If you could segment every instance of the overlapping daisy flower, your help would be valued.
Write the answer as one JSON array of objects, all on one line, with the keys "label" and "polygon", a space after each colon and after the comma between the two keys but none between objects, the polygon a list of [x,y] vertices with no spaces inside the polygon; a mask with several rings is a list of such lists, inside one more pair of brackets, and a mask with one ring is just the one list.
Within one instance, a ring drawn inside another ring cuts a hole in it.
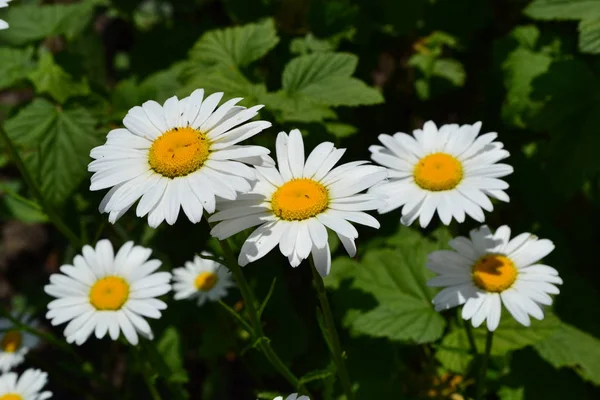
[{"label": "overlapping daisy flower", "polygon": [[376,228],[380,226],[379,221],[363,211],[378,209],[384,205],[380,194],[359,194],[363,191],[385,179],[387,171],[379,166],[367,165],[367,161],[350,162],[334,168],[346,149],[336,149],[330,141],[319,144],[305,160],[303,139],[299,130],[292,130],[288,136],[285,132],[279,133],[276,143],[277,160],[278,168],[255,166],[258,180],[250,193],[240,195],[237,201],[220,203],[219,211],[209,218],[209,222],[219,222],[211,231],[212,235],[222,240],[253,226],[260,225],[247,239],[241,249],[238,260],[239,264],[243,266],[264,256],[278,245],[282,254],[287,257],[294,268],[311,254],[316,268],[323,277],[329,274],[331,263],[331,256],[328,241],[327,227],[336,233],[347,252],[353,257],[356,252],[355,240],[359,234],[352,222]]},{"label": "overlapping daisy flower", "polygon": [[[310,400],[309,397],[308,397],[304,395],[299,396],[297,393],[294,393],[287,397],[285,400]],[[274,399],[275,400],[283,400],[283,396],[279,396]]]},{"label": "overlapping daisy flower", "polygon": [[28,369],[21,376],[13,372],[0,375],[0,399],[5,400],[44,400],[52,397],[51,391],[42,391],[48,380],[46,373],[36,369]]},{"label": "overlapping daisy flower", "polygon": [[121,332],[131,344],[138,344],[138,334],[149,339],[153,338],[151,327],[144,318],[160,318],[161,311],[167,307],[164,302],[156,298],[170,291],[171,274],[167,272],[154,272],[162,265],[159,260],[149,259],[152,250],[139,246],[134,246],[133,242],[126,242],[115,255],[111,243],[107,240],[99,240],[95,249],[88,245],[83,247],[82,254],[74,257],[73,265],[63,265],[60,269],[62,273],[50,275],[50,284],[43,288],[47,294],[57,298],[48,304],[49,311],[46,316],[54,326],[70,321],[64,331],[67,342],[82,345],[92,333],[98,338],[102,338],[108,333],[113,340],[117,340]]},{"label": "overlapping daisy flower", "polygon": [[[0,320],[0,372],[4,373],[23,363],[26,355],[30,350],[38,345],[40,341],[38,337],[27,332],[21,331],[13,324],[11,320],[5,318]],[[14,317],[19,319],[23,324],[33,327],[37,327],[37,321],[33,320],[30,315],[21,315],[23,316],[14,315]]]},{"label": "overlapping daisy flower", "polygon": [[443,125],[438,129],[432,121],[427,121],[423,128],[414,131],[414,136],[403,133],[397,133],[392,136],[383,134],[378,137],[384,146],[375,145],[370,147],[373,160],[389,169],[388,181],[371,189],[368,193],[379,193],[387,195],[387,205],[378,210],[381,214],[402,207],[401,223],[411,225],[417,218],[423,228],[429,224],[436,211],[441,221],[447,226],[453,218],[461,223],[465,221],[465,213],[475,220],[481,222],[485,220],[484,211],[493,211],[493,205],[489,197],[508,202],[510,197],[503,191],[508,188],[508,184],[499,178],[512,174],[513,168],[509,165],[497,162],[509,156],[509,152],[503,149],[503,144],[496,141],[497,133],[492,132],[478,136],[481,126],[480,122],[470,125]]},{"label": "overlapping daisy flower", "polygon": [[[8,28],[9,26],[9,24],[5,21],[1,19],[0,20],[0,30],[3,30]],[[12,0],[0,0],[0,8],[4,8],[8,7],[9,4],[8,3]]]},{"label": "overlapping daisy flower", "polygon": [[214,213],[216,197],[232,200],[236,199],[238,192],[247,192],[251,187],[249,182],[255,179],[254,170],[247,165],[274,165],[273,160],[268,155],[270,151],[264,147],[238,144],[272,125],[266,121],[246,122],[256,116],[262,105],[247,108],[236,105],[242,98],[234,98],[217,107],[224,93],[215,93],[204,98],[204,89],[198,89],[188,97],[178,100],[176,96],[169,98],[162,106],[153,100],[130,109],[123,121],[125,128],[115,129],[109,132],[106,144],[92,149],[90,155],[94,159],[87,168],[92,173],[90,191],[110,188],[99,206],[100,212],[109,214],[109,221],[113,223],[123,215],[139,200],[135,211],[138,218],[147,216],[150,227],[156,227],[164,221],[172,225],[177,219],[181,209],[192,223],[200,222],[204,210],[210,213]]},{"label": "overlapping daisy flower", "polygon": [[[217,301],[227,296],[228,289],[234,286],[230,273],[225,266],[215,261],[197,256],[191,261],[186,262],[184,267],[175,268],[173,271],[173,291],[175,292],[174,299],[176,300],[197,298],[198,307],[209,301]],[[212,257],[211,253],[203,252],[202,255]]]},{"label": "overlapping daisy flower", "polygon": [[530,316],[539,320],[544,318],[543,306],[548,306],[552,304],[551,294],[558,294],[559,290],[556,285],[563,283],[556,269],[538,262],[555,248],[549,239],[541,239],[530,233],[523,233],[510,240],[511,231],[508,226],[502,226],[493,233],[485,225],[470,232],[470,238],[458,237],[451,240],[449,244],[454,250],[442,250],[433,252],[428,256],[427,267],[440,275],[427,282],[430,287],[446,287],[438,293],[433,300],[436,310],[440,311],[464,304],[461,316],[466,320],[471,320],[474,327],[478,327],[487,319],[487,328],[492,331],[497,328],[500,320],[502,304],[520,324],[530,326]]}]

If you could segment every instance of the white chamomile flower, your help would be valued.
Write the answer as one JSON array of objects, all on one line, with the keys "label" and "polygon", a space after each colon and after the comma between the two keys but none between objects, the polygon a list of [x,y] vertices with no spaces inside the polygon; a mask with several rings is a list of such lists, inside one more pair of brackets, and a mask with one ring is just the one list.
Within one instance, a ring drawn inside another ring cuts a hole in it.
[{"label": "white chamomile flower", "polygon": [[[1,19],[0,20],[0,30],[3,30],[8,28],[9,26],[9,24],[5,21]],[[12,0],[0,0],[0,8],[4,8],[8,7],[9,4],[8,3]]]},{"label": "white chamomile flower", "polygon": [[36,369],[28,369],[19,376],[13,372],[4,374],[0,376],[0,400],[44,400],[53,397],[50,391],[41,391],[47,383],[47,373],[41,371]]},{"label": "white chamomile flower", "polygon": [[[234,286],[230,273],[225,266],[215,261],[196,256],[192,262],[189,261],[185,263],[185,267],[181,267],[173,269],[173,277],[174,281],[173,288],[175,294],[173,299],[177,300],[192,298],[197,298],[197,303],[200,307],[207,301],[218,301],[227,295],[228,289]],[[206,256],[212,256],[211,254],[205,252],[201,253]]]},{"label": "white chamomile flower", "polygon": [[[310,400],[309,397],[302,395],[303,396],[298,396],[297,392],[287,397],[285,400]],[[274,399],[275,400],[283,400],[283,396],[279,396]]]},{"label": "white chamomile flower", "polygon": [[382,181],[386,176],[386,169],[372,165],[365,165],[367,161],[350,162],[334,168],[346,149],[336,149],[331,142],[321,143],[313,150],[305,161],[304,146],[301,132],[293,129],[288,136],[284,131],[278,135],[276,145],[278,168],[256,166],[258,180],[251,192],[240,196],[237,201],[221,203],[219,212],[208,218],[212,222],[220,221],[211,231],[212,235],[222,240],[250,227],[260,225],[248,238],[243,245],[238,260],[239,264],[243,266],[262,257],[278,245],[283,255],[288,257],[290,263],[294,268],[311,254],[316,268],[323,277],[329,274],[331,262],[327,228],[335,232],[348,253],[353,257],[357,251],[354,241],[359,233],[350,221],[379,229],[379,221],[363,211],[376,209],[385,205],[379,194],[358,194],[362,191]]},{"label": "white chamomile flower", "polygon": [[[4,373],[23,363],[25,357],[29,350],[37,346],[40,341],[38,337],[27,332],[21,331],[8,319],[0,319],[0,372]],[[31,327],[36,327],[38,322],[31,320],[31,316],[25,315],[19,317],[15,314],[14,317],[19,318],[22,323]]]},{"label": "white chamomile flower", "polygon": [[493,211],[493,206],[488,196],[508,203],[509,197],[503,190],[508,189],[508,184],[499,178],[512,174],[513,168],[509,165],[496,163],[509,156],[509,152],[503,149],[503,144],[495,141],[497,133],[487,133],[478,137],[482,122],[460,126],[456,124],[444,125],[438,129],[432,121],[427,121],[423,128],[414,131],[414,137],[404,133],[397,133],[392,136],[383,134],[378,137],[384,146],[375,145],[370,147],[373,161],[389,168],[388,181],[371,189],[369,193],[379,193],[387,195],[387,205],[377,210],[382,214],[403,206],[401,223],[409,225],[419,218],[421,227],[427,227],[436,210],[442,222],[447,226],[453,218],[461,223],[465,221],[465,213],[477,221],[483,222],[485,218],[482,210]]},{"label": "white chamomile flower", "polygon": [[270,151],[263,147],[237,144],[271,126],[271,122],[261,121],[245,122],[256,116],[263,105],[247,108],[236,105],[242,98],[234,98],[216,108],[224,93],[215,93],[204,98],[204,89],[198,89],[188,97],[178,100],[176,96],[169,98],[162,106],[153,100],[130,109],[123,121],[125,128],[110,130],[105,144],[91,150],[90,156],[94,159],[87,168],[92,173],[90,191],[110,188],[99,207],[100,212],[109,214],[109,221],[113,223],[129,210],[137,201],[136,214],[139,218],[148,215],[148,222],[151,227],[158,227],[164,220],[171,225],[176,222],[181,208],[192,223],[200,222],[204,210],[212,214],[215,209],[215,196],[233,201],[239,192],[248,192],[251,187],[249,182],[255,179],[254,170],[244,163],[256,165],[274,165],[273,160],[268,155]]},{"label": "white chamomile flower", "polygon": [[126,242],[115,255],[111,243],[107,240],[99,240],[95,249],[88,245],[83,247],[82,254],[74,257],[73,265],[63,265],[60,269],[63,274],[54,274],[50,276],[51,285],[46,285],[44,289],[47,294],[58,298],[48,304],[49,311],[46,316],[54,326],[70,321],[64,331],[67,342],[82,345],[93,332],[99,340],[108,333],[113,340],[117,340],[121,331],[130,344],[138,344],[138,333],[151,340],[153,336],[149,323],[142,317],[160,319],[161,311],[167,308],[166,303],[155,298],[170,292],[170,272],[154,272],[162,265],[160,260],[148,260],[152,250]]},{"label": "white chamomile flower", "polygon": [[562,280],[554,268],[537,263],[554,249],[553,243],[546,239],[540,239],[529,233],[523,233],[510,240],[511,232],[509,226],[500,226],[493,235],[486,225],[470,232],[470,239],[458,236],[448,243],[455,251],[445,250],[432,252],[428,257],[427,267],[440,275],[427,282],[430,287],[446,287],[432,299],[437,311],[444,310],[463,304],[462,317],[466,320],[471,320],[474,327],[479,327],[486,319],[488,329],[493,332],[499,324],[502,304],[520,324],[530,326],[530,316],[540,320],[544,318],[543,307],[553,304],[549,294],[558,294],[559,290],[555,285],[562,284]]}]

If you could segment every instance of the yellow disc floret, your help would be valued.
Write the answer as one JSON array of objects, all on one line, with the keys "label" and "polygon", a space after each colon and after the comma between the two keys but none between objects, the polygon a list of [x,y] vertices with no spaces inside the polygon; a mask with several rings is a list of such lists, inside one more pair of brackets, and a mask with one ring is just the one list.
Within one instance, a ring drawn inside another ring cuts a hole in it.
[{"label": "yellow disc floret", "polygon": [[212,289],[216,285],[218,281],[218,277],[216,273],[210,272],[202,272],[196,277],[195,282],[195,286],[197,290],[204,291],[208,291]]},{"label": "yellow disc floret", "polygon": [[511,259],[503,255],[489,254],[480,258],[474,265],[472,271],[472,278],[476,286],[486,291],[499,293],[511,287],[518,275],[518,271]]},{"label": "yellow disc floret", "polygon": [[154,141],[149,151],[148,161],[152,169],[163,176],[170,178],[174,178],[187,175],[201,168],[208,157],[210,145],[209,141],[204,134],[190,127],[171,129],[163,134]]},{"label": "yellow disc floret", "polygon": [[98,310],[110,310],[115,311],[121,309],[129,297],[130,288],[128,283],[123,278],[116,276],[107,276],[97,281],[92,287],[89,294],[90,303]]},{"label": "yellow disc floret", "polygon": [[8,393],[6,394],[0,395],[0,400],[23,400],[23,398],[21,395],[14,393]]},{"label": "yellow disc floret", "polygon": [[463,177],[463,170],[461,162],[451,155],[444,153],[435,153],[424,157],[417,163],[414,169],[414,178],[417,185],[426,190],[433,191],[439,191],[450,190],[457,186]]},{"label": "yellow disc floret", "polygon": [[286,220],[304,220],[315,216],[321,213],[328,207],[329,201],[328,191],[325,186],[311,179],[300,178],[292,180],[279,187],[272,197],[271,202],[273,212],[280,218]]},{"label": "yellow disc floret", "polygon": [[0,350],[4,352],[10,352],[8,353],[16,352],[20,348],[22,341],[22,337],[21,333],[17,330],[10,330],[5,333],[0,342]]}]

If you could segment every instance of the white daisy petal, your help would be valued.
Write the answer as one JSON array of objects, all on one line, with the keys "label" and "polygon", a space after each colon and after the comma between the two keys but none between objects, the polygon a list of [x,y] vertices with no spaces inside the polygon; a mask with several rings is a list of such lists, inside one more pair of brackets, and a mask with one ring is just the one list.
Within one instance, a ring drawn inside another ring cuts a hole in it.
[{"label": "white daisy petal", "polygon": [[31,400],[44,400],[51,397],[52,393],[48,391],[42,391],[48,381],[48,377],[47,373],[37,369],[26,369],[20,376],[13,372],[7,373],[0,375],[0,398]]}]

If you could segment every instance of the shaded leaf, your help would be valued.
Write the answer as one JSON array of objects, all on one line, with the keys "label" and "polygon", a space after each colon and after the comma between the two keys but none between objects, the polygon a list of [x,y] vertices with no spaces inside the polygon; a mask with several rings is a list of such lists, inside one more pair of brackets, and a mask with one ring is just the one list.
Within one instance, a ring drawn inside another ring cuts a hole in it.
[{"label": "shaded leaf", "polygon": [[38,93],[47,93],[60,103],[64,103],[69,97],[83,96],[90,93],[89,85],[85,79],[80,82],[76,81],[58,65],[54,61],[52,54],[48,51],[41,51],[40,59],[37,68],[28,74],[28,78],[30,79]]},{"label": "shaded leaf", "polygon": [[181,340],[178,332],[175,327],[169,326],[164,332],[157,344],[157,348],[164,360],[170,371],[170,375],[169,380],[175,383],[187,383],[189,379],[187,372],[183,364],[181,349]]},{"label": "shaded leaf", "polygon": [[0,69],[0,90],[8,87],[26,78],[28,73],[33,69],[35,65],[33,61],[33,48],[20,49],[5,47],[0,47]]}]

